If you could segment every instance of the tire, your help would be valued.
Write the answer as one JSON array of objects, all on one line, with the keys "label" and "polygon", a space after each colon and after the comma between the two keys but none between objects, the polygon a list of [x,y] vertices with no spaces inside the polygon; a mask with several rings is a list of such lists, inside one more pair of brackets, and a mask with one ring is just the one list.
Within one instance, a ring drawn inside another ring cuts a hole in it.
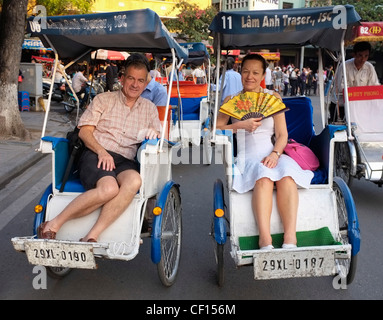
[{"label": "tire", "polygon": [[[339,181],[339,179],[334,179],[333,188],[336,196],[337,212],[338,214],[339,230],[341,237],[340,241],[344,244],[349,244],[350,242],[348,231],[349,227],[349,221],[347,208],[344,191],[342,188],[341,183],[345,181]],[[350,259],[337,259],[338,263],[347,275],[346,281],[347,285],[352,283],[354,279],[356,273],[357,263],[357,255],[353,255]]]},{"label": "tire", "polygon": [[217,280],[218,286],[222,287],[224,284],[224,244],[220,244],[216,243],[216,251],[217,271]]},{"label": "tire", "polygon": [[352,181],[351,168],[352,163],[350,150],[348,144],[348,142],[337,142],[334,146],[334,176],[337,176],[341,178],[345,181],[348,186],[351,186]]},{"label": "tire", "polygon": [[65,110],[69,113],[71,113],[76,107],[73,101],[71,96],[67,94],[65,94],[63,102],[65,103],[63,103]]},{"label": "tire", "polygon": [[161,259],[157,266],[158,275],[163,285],[170,287],[175,282],[179,266],[181,250],[182,226],[182,221],[181,217],[182,213],[180,193],[176,186],[172,186],[168,194],[162,215],[161,232]]},{"label": "tire", "polygon": [[72,270],[71,268],[59,267],[46,267],[48,276],[49,276],[54,279],[61,279],[68,275]]},{"label": "tire", "polygon": [[[216,260],[217,268],[217,282],[218,286],[222,287],[224,283],[224,246],[227,240],[228,221],[225,216],[218,217],[213,213],[211,228],[211,233],[214,245],[214,251]],[[223,182],[219,179],[217,179],[214,184],[214,188],[213,192],[214,196],[214,213],[218,209],[223,209],[225,206]]]}]

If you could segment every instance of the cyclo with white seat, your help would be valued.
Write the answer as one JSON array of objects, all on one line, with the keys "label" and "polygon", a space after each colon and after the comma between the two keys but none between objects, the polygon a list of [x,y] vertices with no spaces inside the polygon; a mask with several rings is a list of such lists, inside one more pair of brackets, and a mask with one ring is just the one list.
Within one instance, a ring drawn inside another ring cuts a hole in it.
[{"label": "cyclo with white seat", "polygon": [[172,114],[172,119],[170,127],[170,140],[175,141],[181,141],[184,145],[190,143],[194,146],[200,146],[201,138],[203,142],[204,159],[204,163],[211,164],[211,146],[209,143],[208,135],[211,130],[211,117],[210,82],[210,71],[211,67],[210,56],[205,44],[198,42],[191,42],[189,43],[180,43],[181,46],[188,49],[188,58],[187,62],[196,66],[201,67],[203,71],[206,75],[204,83],[199,83],[195,81],[179,81],[178,84],[173,86],[170,102],[172,106],[177,106]]},{"label": "cyclo with white seat", "polygon": [[[356,269],[356,260],[360,247],[359,225],[355,206],[351,192],[344,181],[337,177],[333,178],[333,168],[334,144],[338,141],[345,141],[348,137],[336,126],[327,126],[317,135],[314,129],[311,100],[306,97],[283,98],[283,101],[290,110],[285,113],[289,137],[310,147],[320,160],[321,166],[315,173],[309,189],[299,189],[299,204],[297,222],[297,249],[281,249],[283,238],[283,227],[277,210],[275,189],[273,196],[273,209],[271,217],[271,233],[275,250],[259,250],[258,241],[258,229],[251,206],[252,191],[242,194],[237,193],[232,187],[235,158],[233,151],[234,137],[231,131],[216,131],[216,120],[213,124],[212,140],[216,148],[221,148],[226,174],[226,184],[218,178],[214,185],[214,212],[211,230],[217,264],[217,279],[219,286],[224,284],[224,250],[226,242],[230,240],[230,253],[237,267],[248,265],[253,266],[254,279],[271,279],[336,275],[333,282],[337,287],[352,282]],[[331,50],[339,50],[350,28],[361,19],[352,6],[347,5],[339,7],[305,8],[299,9],[239,12],[219,12],[210,26],[214,40],[214,48],[217,53],[217,70],[220,70],[220,50],[264,48],[291,46],[301,47],[310,44],[318,48],[321,101],[322,115],[324,110],[322,67],[322,47]],[[218,113],[218,92],[216,92],[214,120]],[[343,22],[347,21],[343,29],[338,26],[341,16]],[[228,192],[228,205],[224,198]]]},{"label": "cyclo with white seat", "polygon": [[[350,186],[354,178],[362,178],[376,184],[380,187],[383,185],[383,127],[382,123],[383,117],[383,86],[381,85],[354,87],[347,87],[347,81],[344,79],[334,79],[333,83],[341,81],[345,89],[342,93],[344,98],[345,119],[340,119],[339,114],[338,105],[336,109],[335,122],[340,125],[345,125],[348,139],[335,145],[335,153],[334,174],[341,177]],[[360,41],[375,42],[383,42],[383,22],[364,22],[353,28],[353,37],[351,43],[355,44]],[[331,92],[335,97],[337,94],[334,84]],[[338,68],[343,68],[343,65],[338,64]],[[336,100],[343,100],[338,96]]]},{"label": "cyclo with white seat", "polygon": [[[167,287],[175,282],[180,260],[181,244],[181,202],[179,186],[172,179],[172,149],[175,144],[164,139],[172,82],[171,80],[161,135],[161,139],[145,141],[138,150],[137,157],[139,161],[142,186],[130,205],[120,217],[100,235],[97,243],[85,243],[78,240],[87,233],[98,217],[100,209],[87,216],[66,222],[57,234],[55,240],[38,239],[36,233],[37,228],[43,221],[50,220],[59,214],[67,204],[84,191],[76,173],[71,170],[67,181],[63,181],[70,157],[67,138],[45,136],[45,129],[48,119],[50,104],[50,96],[45,116],[39,152],[52,154],[52,183],[45,191],[39,203],[35,208],[36,213],[33,228],[33,236],[12,238],[12,243],[17,251],[25,251],[30,263],[47,266],[49,274],[56,277],[63,277],[73,268],[95,269],[97,266],[95,258],[117,259],[127,261],[133,259],[138,253],[143,238],[151,236],[151,260],[156,264],[161,282]],[[123,51],[172,53],[174,69],[178,60],[187,59],[187,50],[179,46],[162,23],[157,14],[149,9],[84,15],[46,17],[46,29],[42,26],[36,27],[36,19],[32,18],[28,20],[28,31],[39,38],[55,52],[56,60],[77,57],[77,60],[99,48],[118,50]],[[151,232],[142,233],[143,219],[153,219]]]}]

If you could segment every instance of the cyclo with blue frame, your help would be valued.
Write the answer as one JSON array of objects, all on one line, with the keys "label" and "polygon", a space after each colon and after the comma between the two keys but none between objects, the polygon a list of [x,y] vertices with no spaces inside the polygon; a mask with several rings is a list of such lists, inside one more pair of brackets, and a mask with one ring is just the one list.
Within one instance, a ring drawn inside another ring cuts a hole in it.
[{"label": "cyclo with blue frame", "polygon": [[[179,185],[173,181],[171,167],[172,149],[175,144],[164,139],[168,109],[166,108],[161,135],[161,139],[145,141],[138,150],[137,156],[140,163],[140,172],[142,180],[142,186],[130,205],[119,218],[100,235],[97,243],[85,243],[78,241],[95,222],[101,210],[95,211],[87,216],[65,223],[57,234],[55,240],[38,239],[36,230],[41,223],[58,215],[68,203],[84,191],[76,172],[71,172],[63,187],[64,176],[70,156],[68,149],[68,140],[64,138],[44,136],[49,113],[51,96],[50,94],[44,121],[40,146],[38,151],[52,155],[52,182],[42,196],[36,211],[33,228],[33,236],[12,238],[12,243],[17,251],[25,252],[30,263],[47,266],[48,273],[55,277],[63,277],[73,268],[95,269],[97,266],[95,258],[117,259],[127,261],[133,259],[138,253],[142,238],[151,237],[151,260],[156,264],[161,282],[166,286],[172,285],[175,281],[180,261],[182,226],[181,216],[182,212]],[[58,56],[62,59],[77,57],[77,60],[95,50],[100,48],[123,51],[172,53],[174,70],[177,61],[187,60],[187,50],[179,46],[162,23],[157,14],[150,9],[121,12],[82,15],[46,17],[44,22],[33,17],[28,20],[28,31],[41,39],[46,46],[54,49],[56,61],[53,78],[57,68]],[[153,219],[152,232],[141,233],[144,217]],[[172,81],[171,80],[167,102],[167,108],[169,105]],[[153,215],[148,209],[154,206]]]},{"label": "cyclo with blue frame", "polygon": [[[383,85],[378,85],[351,87],[347,87],[347,83],[344,78],[340,79],[335,78],[341,73],[337,72],[332,82],[331,90],[328,98],[327,105],[333,100],[338,101],[334,118],[329,121],[347,126],[348,137],[348,141],[339,143],[335,145],[334,168],[334,174],[341,177],[350,186],[354,178],[362,178],[375,184],[382,188],[383,182],[383,160],[382,156],[383,142],[383,128],[382,124],[383,112]],[[372,42],[383,42],[383,22],[363,22],[353,28],[353,37],[349,44],[363,41]],[[344,119],[340,118],[339,108],[343,98],[344,105]],[[334,56],[338,63],[338,68],[342,68],[342,73],[345,72],[344,64],[340,65],[341,59]],[[344,90],[337,89],[335,83],[338,84],[343,81]]]},{"label": "cyclo with blue frame", "polygon": [[[284,47],[311,45],[318,48],[321,103],[323,131],[316,135],[313,123],[313,111],[310,98],[304,97],[286,98],[282,100],[290,110],[285,113],[289,137],[310,147],[320,160],[321,165],[314,175],[309,189],[298,189],[299,203],[297,222],[297,249],[281,249],[283,238],[283,228],[277,209],[274,189],[271,222],[271,232],[275,249],[271,250],[259,250],[258,241],[258,229],[251,206],[252,191],[242,194],[237,193],[232,187],[233,175],[235,168],[235,155],[233,151],[234,138],[231,131],[216,131],[216,118],[219,111],[218,100],[218,91],[216,92],[213,129],[211,139],[216,148],[221,148],[226,175],[226,185],[218,178],[214,185],[214,210],[211,234],[213,239],[217,264],[217,279],[219,286],[224,284],[224,246],[229,239],[231,248],[230,253],[237,267],[248,265],[253,267],[254,279],[271,279],[336,275],[333,282],[337,287],[352,282],[356,271],[356,260],[360,247],[360,236],[357,214],[352,195],[346,183],[338,177],[333,177],[334,144],[339,141],[347,141],[347,134],[342,126],[325,126],[324,111],[322,49],[337,51],[343,46],[343,40],[349,36],[351,28],[361,19],[352,6],[345,6],[264,11],[232,12],[221,12],[216,15],[210,27],[214,41],[214,48],[217,53],[217,70],[220,70],[221,50]],[[227,192],[229,200],[227,205],[224,198]]]}]

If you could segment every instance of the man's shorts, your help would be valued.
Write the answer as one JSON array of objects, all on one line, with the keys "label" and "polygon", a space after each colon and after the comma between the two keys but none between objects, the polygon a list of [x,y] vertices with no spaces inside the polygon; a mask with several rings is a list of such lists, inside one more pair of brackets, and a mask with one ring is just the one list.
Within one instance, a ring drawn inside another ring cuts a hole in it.
[{"label": "man's shorts", "polygon": [[99,162],[98,155],[89,149],[85,149],[85,150],[81,156],[79,163],[79,169],[80,179],[82,184],[86,190],[90,189],[95,188],[97,181],[103,177],[107,176],[111,176],[117,178],[117,175],[122,172],[131,169],[139,172],[139,167],[137,162],[126,158],[121,155],[114,152],[108,151],[109,154],[113,157],[116,168],[112,171],[108,171],[101,169],[103,167],[97,168],[98,160]]}]

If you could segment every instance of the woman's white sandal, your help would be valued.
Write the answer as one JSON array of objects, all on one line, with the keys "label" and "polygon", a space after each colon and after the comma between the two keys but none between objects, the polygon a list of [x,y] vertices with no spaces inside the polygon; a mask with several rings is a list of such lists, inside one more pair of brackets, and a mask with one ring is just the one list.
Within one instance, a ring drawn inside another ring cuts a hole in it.
[{"label": "woman's white sandal", "polygon": [[274,249],[273,245],[266,245],[268,246],[261,247],[260,250],[270,250]]},{"label": "woman's white sandal", "polygon": [[284,249],[293,249],[298,247],[294,244],[283,244],[282,247]]}]

